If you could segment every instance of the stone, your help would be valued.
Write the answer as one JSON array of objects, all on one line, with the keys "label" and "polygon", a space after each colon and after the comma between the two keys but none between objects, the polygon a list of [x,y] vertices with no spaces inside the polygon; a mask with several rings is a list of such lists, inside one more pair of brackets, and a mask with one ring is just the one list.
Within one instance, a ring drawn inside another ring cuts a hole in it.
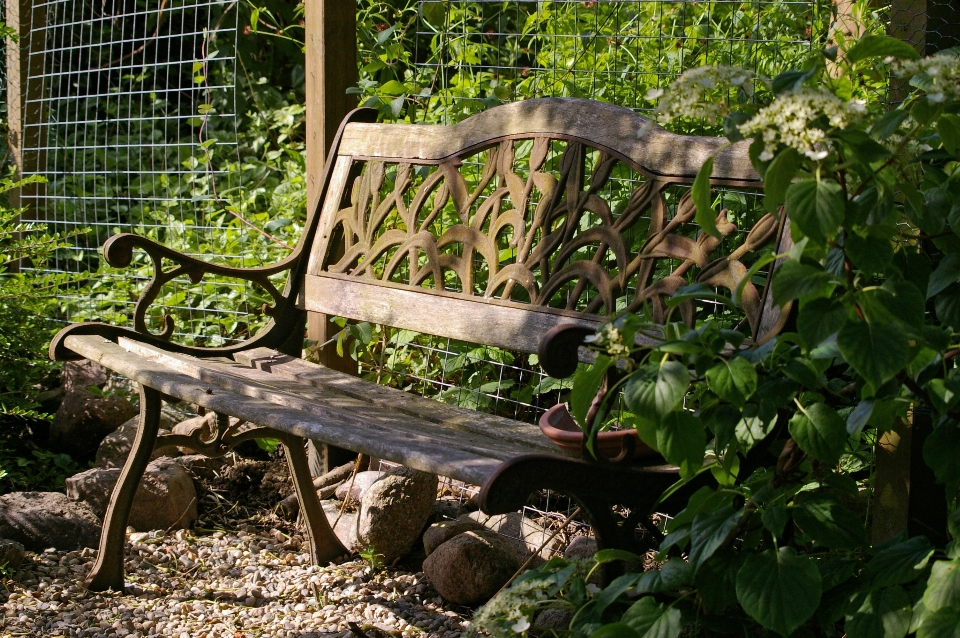
[{"label": "stone", "polygon": [[573,615],[571,611],[564,609],[553,608],[541,611],[535,618],[533,625],[535,630],[542,632],[548,632],[543,635],[555,635],[552,631],[568,633]]},{"label": "stone", "polygon": [[100,537],[101,522],[89,505],[73,501],[64,494],[57,492],[15,492],[0,496],[0,537],[20,542],[28,551],[39,552],[51,547],[66,551],[78,550],[84,547],[96,547]]},{"label": "stone", "polygon": [[92,386],[101,388],[107,383],[107,373],[105,368],[93,361],[84,359],[84,360],[65,362],[61,371],[60,383],[64,393],[74,392],[78,390],[85,390]]},{"label": "stone", "polygon": [[421,535],[436,497],[438,482],[437,476],[404,467],[396,467],[376,482],[363,494],[357,516],[357,541],[360,548],[374,547],[377,553],[382,555],[385,563],[390,564],[408,552]]},{"label": "stone", "polygon": [[545,529],[534,521],[517,512],[500,515],[489,515],[479,511],[461,516],[458,520],[468,518],[482,524],[488,529],[511,539],[519,557],[524,561],[532,553],[539,552],[539,560],[532,561],[529,567],[535,567],[545,560],[549,560],[561,547],[562,542],[558,536],[548,542],[551,532]]},{"label": "stone", "polygon": [[90,393],[84,388],[77,388],[65,394],[51,424],[49,438],[49,445],[54,451],[67,453],[76,459],[81,459],[94,457],[100,444],[107,435],[116,430],[136,415],[138,411],[129,400],[119,396],[98,396]]},{"label": "stone", "polygon": [[357,501],[361,500],[364,492],[378,480],[387,474],[381,471],[364,471],[357,473],[352,482],[352,486],[349,478],[342,482],[335,491],[336,498],[340,500],[345,500],[349,489],[349,496],[351,500]]},{"label": "stone", "polygon": [[424,561],[423,570],[431,584],[444,599],[461,605],[476,605],[487,601],[508,581],[519,568],[521,564],[513,547],[505,538],[489,530],[463,532],[436,548]]},{"label": "stone", "polygon": [[[195,486],[184,468],[173,459],[164,456],[149,463],[136,494],[127,524],[138,531],[161,530],[172,528],[188,529],[197,519],[197,496]],[[72,499],[88,504],[97,515],[102,517],[105,513],[114,487],[122,471],[118,468],[94,468],[66,479],[66,494]]]},{"label": "stone", "polygon": [[[120,427],[109,434],[102,440],[97,450],[95,462],[96,467],[111,468],[118,468],[123,466],[132,447],[133,442],[139,428],[140,415],[138,415],[123,423]],[[179,456],[181,452],[174,446],[162,446],[154,449],[151,460],[164,456]],[[169,428],[174,424],[169,416],[161,412],[161,422],[160,435],[166,434],[170,432]]]},{"label": "stone", "polygon": [[592,560],[598,549],[598,545],[595,538],[586,536],[580,536],[573,539],[564,551],[562,556],[566,559],[575,559],[573,558]]},{"label": "stone", "polygon": [[223,457],[210,457],[200,454],[190,454],[176,457],[176,462],[182,466],[188,472],[195,476],[207,479],[215,478],[223,467],[227,464],[227,460]]},{"label": "stone", "polygon": [[8,539],[0,539],[0,568],[12,571],[18,570],[22,564],[25,554],[25,549],[22,543]]},{"label": "stone", "polygon": [[357,541],[356,526],[357,516],[356,512],[350,512],[346,511],[340,517],[340,505],[331,501],[322,501],[321,504],[328,521],[340,541],[348,551],[352,552],[357,550]]},{"label": "stone", "polygon": [[423,539],[424,549],[427,557],[440,545],[454,537],[467,531],[477,531],[486,529],[483,525],[469,518],[464,519],[441,521],[432,525],[424,532]]},{"label": "stone", "polygon": [[470,511],[457,498],[441,497],[433,504],[428,520],[428,524],[432,524],[447,520],[453,520]]}]

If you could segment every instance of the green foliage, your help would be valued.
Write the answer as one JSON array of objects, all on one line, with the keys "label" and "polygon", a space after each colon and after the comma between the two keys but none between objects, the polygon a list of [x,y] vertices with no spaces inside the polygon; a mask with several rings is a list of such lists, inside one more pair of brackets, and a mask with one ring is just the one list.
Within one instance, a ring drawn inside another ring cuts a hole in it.
[{"label": "green foliage", "polygon": [[[640,436],[680,469],[681,484],[709,470],[714,482],[699,489],[664,527],[656,569],[620,577],[604,590],[590,593],[573,575],[537,606],[562,605],[576,612],[569,631],[575,636],[779,635],[784,636],[955,636],[960,618],[960,367],[960,223],[960,136],[956,135],[960,100],[960,54],[952,50],[921,60],[911,47],[886,36],[867,36],[769,81],[769,95],[725,113],[726,128],[754,138],[751,154],[756,170],[765,175],[767,208],[789,214],[794,247],[784,254],[771,282],[774,301],[796,315],[786,331],[759,347],[711,316],[689,326],[670,320],[660,327],[629,313],[612,317],[590,344],[611,390],[595,401],[597,371],[581,371],[574,381],[582,428],[591,437],[602,424],[584,422],[582,406],[602,401],[590,414],[609,415],[621,392]],[[869,454],[876,440],[915,409],[931,411],[935,427],[923,446],[923,458],[946,488],[951,541],[935,548],[927,538],[902,536],[871,547],[867,537],[867,501],[872,485]],[[883,78],[893,74],[914,87],[893,111],[852,78]],[[715,303],[718,292],[691,285],[678,294]],[[496,634],[498,617],[484,611],[476,628]],[[705,180],[697,179],[694,197],[711,204]],[[636,346],[633,334],[655,337],[653,345]],[[738,296],[720,301],[734,315]],[[563,562],[537,571],[559,573]]]}]

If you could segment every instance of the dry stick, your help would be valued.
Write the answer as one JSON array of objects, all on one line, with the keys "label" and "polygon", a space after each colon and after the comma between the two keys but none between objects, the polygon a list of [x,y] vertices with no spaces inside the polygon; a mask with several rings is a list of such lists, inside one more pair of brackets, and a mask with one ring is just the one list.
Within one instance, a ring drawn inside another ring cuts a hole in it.
[{"label": "dry stick", "polygon": [[191,506],[193,506],[196,501],[196,496],[194,496],[189,503],[187,507],[177,519],[166,529],[164,533],[165,535],[172,531],[177,524],[182,520],[189,510]]},{"label": "dry stick", "polygon": [[567,524],[581,512],[581,507],[578,506],[571,514],[569,514],[559,527],[542,543],[536,551],[532,553],[527,559],[513,575],[497,592],[494,597],[508,587],[529,565],[533,560],[535,556],[539,556],[541,551],[562,531],[566,528]]},{"label": "dry stick", "polygon": [[335,528],[343,514],[347,505],[350,501],[352,489],[355,479],[360,467],[363,455],[358,455],[346,494],[337,517],[331,527],[331,528]]},{"label": "dry stick", "polygon": [[348,622],[348,626],[351,632],[358,638],[371,638],[370,635],[363,631],[357,623],[350,621],[352,622]]}]

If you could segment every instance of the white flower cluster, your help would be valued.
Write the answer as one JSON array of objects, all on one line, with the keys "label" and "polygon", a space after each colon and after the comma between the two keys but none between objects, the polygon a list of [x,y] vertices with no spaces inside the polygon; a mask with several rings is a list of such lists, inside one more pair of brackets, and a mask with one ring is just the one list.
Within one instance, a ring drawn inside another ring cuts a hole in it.
[{"label": "white flower cluster", "polygon": [[942,102],[947,99],[960,99],[960,57],[954,54],[946,53],[940,53],[918,60],[899,60],[895,66],[895,72],[899,77],[910,78],[917,76],[923,77],[928,100],[937,103]]},{"label": "white flower cluster", "polygon": [[737,67],[723,66],[704,66],[685,71],[666,89],[651,89],[646,95],[646,99],[651,100],[661,98],[656,110],[658,122],[666,124],[678,118],[702,118],[715,119],[723,113],[723,104],[715,100],[708,100],[704,98],[708,91],[719,90],[741,89],[750,96],[753,92],[753,83],[757,76],[753,71]]},{"label": "white flower cluster", "polygon": [[548,597],[548,590],[553,584],[554,580],[537,578],[522,582],[500,592],[476,613],[471,623],[468,635],[473,636],[486,635],[490,638],[512,638],[527,631],[531,626],[530,620],[540,606]]},{"label": "white flower cluster", "polygon": [[584,341],[598,347],[604,348],[607,354],[611,356],[625,356],[629,355],[630,350],[623,342],[623,336],[618,329],[611,324],[605,324],[596,334],[586,337]]},{"label": "white flower cluster", "polygon": [[804,88],[797,91],[782,94],[738,128],[745,137],[760,138],[764,143],[764,149],[758,158],[762,161],[770,161],[781,146],[793,148],[814,161],[820,161],[829,155],[830,144],[825,131],[812,125],[816,121],[825,118],[830,127],[843,128],[859,120],[866,111],[866,103],[862,100],[843,101],[827,90]]}]

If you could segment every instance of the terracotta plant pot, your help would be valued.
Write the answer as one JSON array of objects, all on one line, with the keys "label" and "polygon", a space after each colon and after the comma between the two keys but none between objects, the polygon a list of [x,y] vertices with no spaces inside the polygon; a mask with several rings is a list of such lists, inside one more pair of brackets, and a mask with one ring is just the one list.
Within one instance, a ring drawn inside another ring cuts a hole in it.
[{"label": "terracotta plant pot", "polygon": [[[583,434],[564,403],[560,403],[546,411],[539,420],[539,426],[541,430],[548,438],[565,452],[573,457],[580,458],[583,438]],[[615,458],[620,454],[623,448],[623,439],[628,436],[636,439],[635,449],[631,458],[639,458],[657,456],[656,452],[639,439],[637,433],[633,428],[613,431],[605,431],[598,434],[597,445],[599,454],[606,458]]]}]

